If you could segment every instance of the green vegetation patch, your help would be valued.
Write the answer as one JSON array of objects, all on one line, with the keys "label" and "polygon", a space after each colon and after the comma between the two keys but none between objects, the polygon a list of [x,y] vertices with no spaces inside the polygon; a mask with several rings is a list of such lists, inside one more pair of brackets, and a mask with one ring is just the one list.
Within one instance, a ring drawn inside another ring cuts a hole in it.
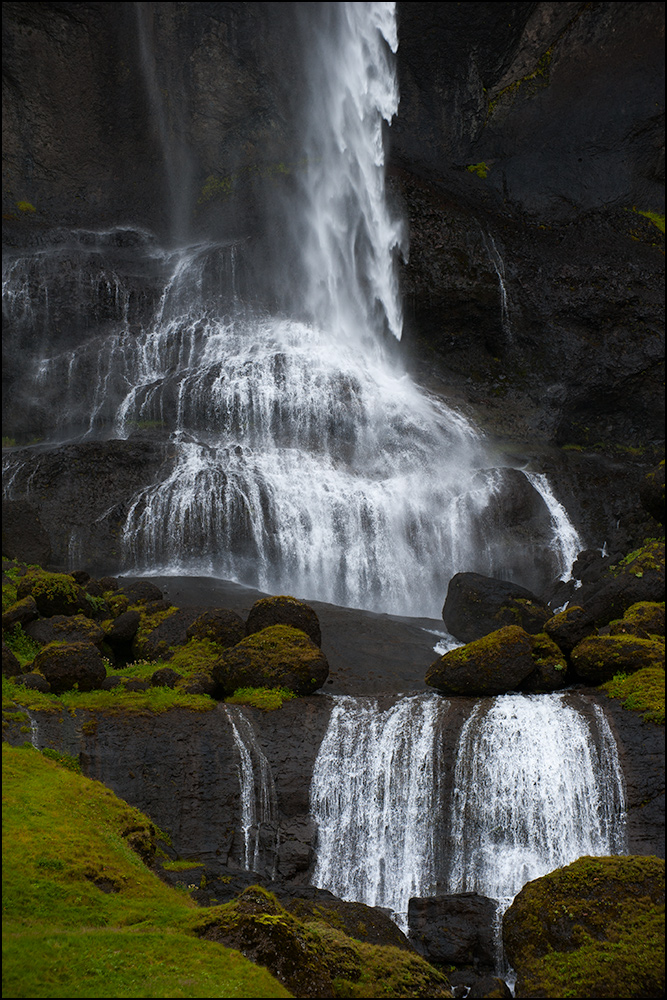
[{"label": "green vegetation patch", "polygon": [[40,651],[42,647],[39,643],[26,634],[20,623],[17,623],[13,628],[4,633],[4,639],[5,643],[14,654],[18,660],[22,667],[32,663],[35,657]]},{"label": "green vegetation patch", "polygon": [[290,993],[263,969],[254,966],[238,953],[196,938],[189,927],[194,906],[187,893],[165,886],[146,866],[134,847],[161,834],[147,818],[101,785],[62,767],[31,748],[17,749],[3,744],[3,996],[20,997],[290,997]]},{"label": "green vegetation patch", "polygon": [[504,918],[503,933],[507,953],[518,974],[516,995],[526,997],[658,997],[664,989],[664,861],[657,858],[624,856],[603,858],[583,857],[573,864],[527,884],[517,897]]},{"label": "green vegetation patch", "polygon": [[483,161],[478,163],[467,165],[466,170],[482,179],[487,179],[488,171],[492,168]]},{"label": "green vegetation patch", "polygon": [[655,666],[641,669],[629,675],[625,673],[616,674],[613,679],[602,685],[602,689],[611,697],[623,699],[623,708],[643,713],[644,722],[651,722],[664,725],[665,721],[665,673],[664,668]]},{"label": "green vegetation patch", "polygon": [[230,704],[244,705],[268,711],[280,709],[284,701],[296,698],[297,694],[285,688],[239,688],[229,697],[224,700]]},{"label": "green vegetation patch", "polygon": [[664,234],[665,232],[665,216],[655,212],[640,210],[633,207],[633,211],[646,217]]},{"label": "green vegetation patch", "polygon": [[[3,708],[9,710],[20,707],[30,710],[56,713],[63,710],[102,712],[106,714],[136,714],[143,715],[160,714],[177,708],[200,712],[214,710],[216,702],[207,695],[186,694],[179,690],[162,687],[151,687],[144,691],[126,691],[120,686],[110,691],[98,690],[83,692],[76,690],[67,691],[60,695],[46,694],[16,684],[12,679],[3,677]],[[153,663],[148,666],[151,675],[160,664]]]}]

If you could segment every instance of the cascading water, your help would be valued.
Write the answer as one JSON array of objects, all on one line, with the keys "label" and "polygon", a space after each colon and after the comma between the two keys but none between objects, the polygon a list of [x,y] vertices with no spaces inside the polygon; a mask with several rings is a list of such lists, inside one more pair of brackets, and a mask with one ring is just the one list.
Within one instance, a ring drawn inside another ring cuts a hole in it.
[{"label": "cascading water", "polygon": [[246,870],[260,872],[265,867],[262,863],[267,851],[270,861],[265,873],[274,878],[278,847],[277,800],[275,786],[269,762],[259,746],[252,726],[240,710],[231,706],[224,707],[231,726],[235,744],[239,757],[238,769],[240,790],[241,810],[240,824],[244,843],[243,865]]},{"label": "cascading water", "polygon": [[624,785],[614,738],[602,709],[570,693],[532,696],[508,695],[477,702],[461,730],[452,773],[448,774],[449,759],[440,746],[451,704],[437,695],[412,695],[382,709],[376,699],[337,697],[315,766],[311,786],[311,812],[318,826],[317,857],[313,880],[342,898],[390,908],[404,928],[409,898],[445,891],[455,893],[474,891],[498,900],[498,920],[523,884],[586,855],[611,855],[627,853]]},{"label": "cascading water", "polygon": [[[252,295],[249,243],[203,243],[166,249],[139,230],[60,234],[54,245],[6,262],[7,311],[26,373],[20,380],[21,400],[8,398],[8,407],[51,442],[151,434],[170,441],[169,455],[155,479],[126,499],[121,560],[122,572],[213,575],[269,591],[398,614],[438,617],[449,580],[455,572],[470,570],[513,579],[532,588],[565,572],[562,525],[571,528],[565,514],[555,535],[548,509],[529,541],[508,538],[501,518],[480,533],[480,525],[497,502],[495,477],[475,475],[494,464],[480,436],[466,419],[418,388],[391,355],[403,325],[394,262],[403,237],[401,224],[388,211],[385,197],[383,131],[399,104],[392,56],[397,44],[394,3],[319,3],[302,12],[310,28],[303,43],[308,100],[303,116],[301,167],[291,180],[291,197],[282,217],[281,242],[270,267],[284,278],[279,311],[268,312]],[[31,468],[23,455],[5,461],[7,496],[29,494]],[[142,47],[147,85],[155,100],[156,60],[143,22]],[[74,342],[50,354],[47,333],[67,329]],[[49,288],[71,289],[66,305],[49,301]],[[86,550],[85,531],[79,531],[70,558]],[[122,249],[125,273],[116,265]]]},{"label": "cascading water", "polygon": [[454,775],[448,884],[452,893],[475,891],[498,900],[498,922],[522,885],[585,855],[610,855],[627,853],[624,786],[615,741],[603,712],[594,704],[592,717],[584,715],[585,701],[570,694],[506,695],[476,703],[460,734]]},{"label": "cascading water", "polygon": [[413,695],[383,709],[374,698],[336,697],[328,728],[315,763],[310,793],[311,813],[318,827],[317,858],[313,881],[342,898],[390,908],[399,924],[405,929],[409,898],[435,890],[439,832],[438,828],[437,723],[449,705],[437,695]]}]

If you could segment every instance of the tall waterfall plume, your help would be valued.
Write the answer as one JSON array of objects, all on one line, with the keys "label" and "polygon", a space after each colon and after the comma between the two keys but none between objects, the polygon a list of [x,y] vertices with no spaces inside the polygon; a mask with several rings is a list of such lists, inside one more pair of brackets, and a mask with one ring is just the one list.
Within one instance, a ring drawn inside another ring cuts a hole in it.
[{"label": "tall waterfall plume", "polygon": [[[542,525],[510,537],[498,512],[497,476],[479,472],[496,464],[481,436],[466,418],[417,387],[395,357],[403,322],[395,269],[404,227],[386,205],[384,135],[399,104],[394,61],[397,40],[394,2],[294,4],[305,21],[303,45],[305,105],[299,118],[301,147],[286,203],[276,209],[282,220],[271,266],[285,288],[269,306],[251,287],[257,265],[250,239],[163,247],[148,233],[118,226],[105,232],[61,231],[28,255],[7,255],[3,279],[9,338],[22,358],[21,398],[6,403],[46,444],[148,435],[170,443],[163,464],[121,504],[124,515],[118,567],[122,572],[212,575],[269,591],[398,614],[438,617],[451,575],[468,570],[514,578],[531,589],[569,571],[569,553],[544,502]],[[34,464],[10,453],[5,462],[8,496],[30,493]],[[158,113],[156,52],[143,39],[144,74]],[[71,558],[89,549],[84,523],[78,527]],[[69,331],[55,352],[49,330]]]}]

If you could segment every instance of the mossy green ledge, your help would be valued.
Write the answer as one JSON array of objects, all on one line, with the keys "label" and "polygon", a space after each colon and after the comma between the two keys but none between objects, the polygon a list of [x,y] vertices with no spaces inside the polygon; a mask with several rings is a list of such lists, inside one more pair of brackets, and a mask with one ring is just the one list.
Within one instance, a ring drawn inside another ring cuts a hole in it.
[{"label": "mossy green ledge", "polygon": [[444,694],[451,695],[491,696],[517,689],[523,680],[533,672],[535,665],[532,654],[533,639],[521,626],[509,625],[456,649],[449,651],[433,663],[426,673],[425,682]]},{"label": "mossy green ledge", "polygon": [[644,668],[665,666],[665,643],[656,639],[644,639],[625,634],[589,636],[576,646],[571,655],[571,663],[579,679],[588,684],[599,685],[610,680],[618,673],[633,673]]}]

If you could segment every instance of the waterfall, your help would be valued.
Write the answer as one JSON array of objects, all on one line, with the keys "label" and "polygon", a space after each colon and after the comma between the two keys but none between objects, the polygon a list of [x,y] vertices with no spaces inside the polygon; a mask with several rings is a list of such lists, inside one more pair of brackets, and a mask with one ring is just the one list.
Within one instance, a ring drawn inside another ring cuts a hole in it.
[{"label": "waterfall", "polygon": [[506,695],[478,702],[463,727],[456,756],[451,814],[451,855],[448,880],[451,892],[476,891],[498,900],[501,913],[525,883],[586,855],[610,855],[627,853],[624,788],[614,739],[602,709],[595,705],[592,717],[585,715],[586,699],[563,693],[548,695]]},{"label": "waterfall", "polygon": [[[283,198],[276,196],[281,246],[254,248],[249,238],[161,248],[150,234],[137,229],[59,232],[26,255],[9,254],[4,264],[10,369],[22,371],[6,398],[6,410],[27,435],[41,434],[46,449],[64,441],[149,436],[170,444],[159,471],[114,508],[124,514],[118,557],[121,573],[214,575],[265,591],[396,614],[438,618],[451,576],[470,569],[493,576],[510,573],[521,585],[546,584],[566,570],[563,537],[571,527],[564,510],[555,528],[547,513],[529,537],[507,534],[501,517],[486,517],[499,506],[493,476],[475,476],[495,463],[482,437],[466,418],[415,385],[395,355],[403,321],[394,264],[404,242],[402,225],[387,207],[383,135],[397,109],[395,3],[294,4],[303,22],[304,102],[300,117],[301,156]],[[150,24],[137,5],[144,78],[165,148],[172,187],[178,187],[178,157],[170,145]],[[38,452],[30,459],[5,456],[7,497],[29,495]],[[260,259],[283,287],[270,309],[251,285]],[[72,563],[91,548],[88,525],[79,528],[69,553]],[[102,509],[98,522],[113,516]]]},{"label": "waterfall", "polygon": [[405,927],[409,898],[432,893],[436,882],[438,785],[436,762],[437,721],[449,705],[437,695],[416,695],[404,698],[387,708],[381,708],[376,698],[336,697],[330,722],[315,763],[310,793],[311,813],[317,825],[317,860],[313,882],[342,898],[390,908],[400,926]]},{"label": "waterfall", "polygon": [[[235,746],[239,756],[238,768],[240,791],[241,815],[240,822],[244,845],[243,865],[246,870],[258,872],[264,870],[271,878],[275,877],[278,843],[277,820],[277,800],[274,782],[269,762],[259,746],[252,726],[240,709],[225,705],[225,711],[231,725]],[[263,861],[263,857],[267,852],[270,858],[270,865]]]}]

